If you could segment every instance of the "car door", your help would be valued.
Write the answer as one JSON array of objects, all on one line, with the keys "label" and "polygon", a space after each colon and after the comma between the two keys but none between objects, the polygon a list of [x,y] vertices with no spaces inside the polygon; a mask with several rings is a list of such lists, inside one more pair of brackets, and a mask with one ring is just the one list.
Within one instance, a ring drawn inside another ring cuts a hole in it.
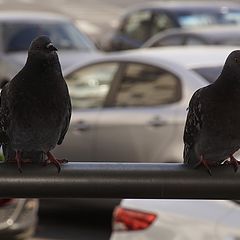
[{"label": "car door", "polygon": [[[181,87],[180,80],[173,74],[161,68],[139,63],[125,63],[121,74],[111,90],[108,100],[104,109],[100,112],[97,133],[97,145],[96,152],[99,161],[137,162],[156,162],[163,161],[168,159],[168,153],[163,151],[168,148],[173,138],[178,137],[175,133],[175,125],[174,120],[176,109],[181,96]],[[179,136],[179,141],[182,141],[182,136]]]},{"label": "car door", "polygon": [[73,110],[69,129],[61,146],[58,146],[54,151],[55,155],[61,157],[67,157],[71,161],[96,161],[95,157],[96,157],[95,151],[96,147],[96,137],[98,117],[106,97],[110,88],[111,83],[117,74],[119,63],[98,63],[100,64],[95,64],[84,67],[77,70],[65,77],[70,93]]}]

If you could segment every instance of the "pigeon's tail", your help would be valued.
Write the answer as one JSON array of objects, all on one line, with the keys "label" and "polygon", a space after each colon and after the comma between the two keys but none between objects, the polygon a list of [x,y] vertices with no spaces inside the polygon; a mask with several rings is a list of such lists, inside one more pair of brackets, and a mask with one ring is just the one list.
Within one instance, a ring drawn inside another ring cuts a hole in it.
[{"label": "pigeon's tail", "polygon": [[[39,163],[44,162],[45,154],[41,151],[33,151],[29,152],[21,152],[21,158],[24,160],[26,160],[33,163]],[[3,154],[4,154],[5,161],[15,161],[16,153],[12,148],[5,144],[2,145],[3,150]]]},{"label": "pigeon's tail", "polygon": [[185,145],[184,148],[183,156],[184,160],[184,164],[186,164],[191,167],[194,168],[199,162],[199,160],[196,154],[194,149],[191,147],[187,145]]}]

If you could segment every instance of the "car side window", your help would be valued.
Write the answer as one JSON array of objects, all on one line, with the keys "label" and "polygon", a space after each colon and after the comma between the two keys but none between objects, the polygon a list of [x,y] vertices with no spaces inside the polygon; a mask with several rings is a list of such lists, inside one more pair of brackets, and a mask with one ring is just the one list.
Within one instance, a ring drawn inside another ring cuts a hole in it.
[{"label": "car side window", "polygon": [[152,32],[151,34],[152,36],[162,31],[167,29],[176,27],[176,25],[172,19],[165,13],[156,13],[155,12],[154,19],[152,27]]},{"label": "car side window", "polygon": [[73,107],[75,108],[79,108],[83,109],[90,108],[102,107],[111,85],[119,66],[118,63],[102,63],[85,67],[78,70],[69,75],[70,76],[65,77],[69,90]]},{"label": "car side window", "polygon": [[206,41],[205,41],[200,38],[193,36],[190,36],[186,37],[185,41],[185,45],[200,45],[207,44]]},{"label": "car side window", "polygon": [[176,76],[169,72],[163,69],[157,67],[141,64],[134,63],[130,63],[126,68],[125,72],[123,73],[122,80],[120,84],[114,100],[114,105],[121,107],[131,107],[154,106],[161,105],[171,103],[178,101],[181,97],[181,91],[180,80]]},{"label": "car side window", "polygon": [[149,37],[152,21],[152,15],[151,11],[146,10],[142,10],[132,14],[128,18],[125,22],[124,26],[122,26],[121,33],[133,39],[139,40],[140,41],[144,41]]},{"label": "car side window", "polygon": [[153,47],[160,46],[174,46],[183,45],[184,41],[184,36],[178,35],[171,35],[173,36],[168,36],[164,37],[161,39],[157,41],[153,44]]}]

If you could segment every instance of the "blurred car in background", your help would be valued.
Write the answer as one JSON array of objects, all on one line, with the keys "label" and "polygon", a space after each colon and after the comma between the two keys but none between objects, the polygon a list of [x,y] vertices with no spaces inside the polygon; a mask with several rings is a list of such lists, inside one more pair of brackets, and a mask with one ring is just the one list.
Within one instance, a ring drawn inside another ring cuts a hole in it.
[{"label": "blurred car in background", "polygon": [[62,69],[75,63],[76,59],[89,57],[90,53],[98,51],[92,41],[76,27],[72,21],[66,17],[59,14],[46,12],[28,11],[0,11],[0,84],[4,81],[8,81],[24,66],[27,56],[27,51],[31,42],[36,36],[43,35],[48,35],[59,51],[58,53],[62,67]]},{"label": "blurred car in background", "polygon": [[234,201],[206,200],[180,200],[132,199],[126,199],[121,201],[120,205],[116,207],[113,216],[113,231],[110,240],[140,240],[157,240],[161,239],[168,240],[184,240],[189,239],[206,240],[204,239],[213,240],[240,239],[240,208],[239,203]]},{"label": "blurred car in background", "polygon": [[37,199],[0,199],[0,240],[20,240],[29,239],[34,233],[37,225],[38,219],[38,211],[39,203]]},{"label": "blurred car in background", "polygon": [[93,59],[77,65],[65,71],[65,78],[69,88],[73,107],[73,112],[70,127],[62,145],[55,148],[54,152],[57,157],[66,157],[71,161],[137,162],[182,162],[183,142],[183,132],[189,99],[195,90],[213,82],[220,73],[226,58],[231,51],[237,47],[210,46],[202,47],[164,47],[160,48],[131,50],[97,56]]},{"label": "blurred car in background", "polygon": [[113,33],[108,35],[100,41],[101,48],[106,51],[114,51],[138,48],[151,37],[167,29],[174,28],[195,28],[219,24],[221,25],[232,24],[240,24],[240,4],[228,2],[214,1],[198,1],[194,2],[188,1],[165,2],[161,1],[159,2],[142,4],[124,14],[120,21],[119,25]]},{"label": "blurred car in background", "polygon": [[177,28],[179,29],[170,29],[163,32],[155,35],[145,42],[141,47],[143,48],[156,47],[168,46],[189,45],[236,45],[234,46],[240,45],[240,27],[236,25],[234,26],[214,26],[201,28],[183,29]]}]

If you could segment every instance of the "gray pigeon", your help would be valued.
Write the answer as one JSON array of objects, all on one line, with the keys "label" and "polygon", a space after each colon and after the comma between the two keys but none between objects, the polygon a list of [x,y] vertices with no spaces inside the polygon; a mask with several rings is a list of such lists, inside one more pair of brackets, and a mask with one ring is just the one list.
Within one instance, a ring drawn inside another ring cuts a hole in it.
[{"label": "gray pigeon", "polygon": [[183,139],[184,139],[184,163],[192,167],[196,167],[203,164],[211,174],[210,166],[216,166],[221,164],[228,159],[227,163],[232,164],[236,172],[238,168],[239,161],[235,159],[233,155],[240,147],[240,64],[240,50],[233,51],[228,57],[220,75],[214,83],[197,90],[192,97],[189,104],[189,110],[186,121]]},{"label": "gray pigeon", "polygon": [[3,151],[6,161],[16,161],[20,172],[22,163],[35,160],[40,161],[46,157],[45,163],[54,163],[60,172],[60,164],[66,162],[66,160],[57,160],[50,152],[57,144],[61,144],[68,129],[71,115],[71,105],[70,98],[67,86],[62,74],[61,68],[56,51],[58,51],[51,42],[49,38],[45,36],[40,36],[32,41],[28,53],[28,57],[25,65],[15,77],[8,83],[4,85],[1,94],[0,121],[0,140],[3,147]]}]

